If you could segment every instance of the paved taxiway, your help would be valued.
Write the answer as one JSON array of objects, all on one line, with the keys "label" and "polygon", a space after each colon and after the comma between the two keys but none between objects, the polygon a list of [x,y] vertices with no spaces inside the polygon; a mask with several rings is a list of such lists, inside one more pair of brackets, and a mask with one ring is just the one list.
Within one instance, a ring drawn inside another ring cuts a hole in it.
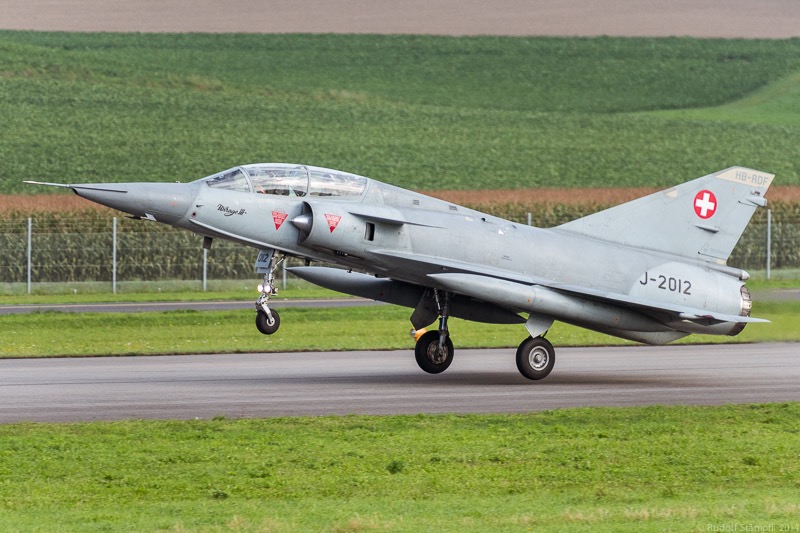
[{"label": "paved taxiway", "polygon": [[800,401],[800,343],[692,346],[559,348],[556,367],[550,377],[537,383],[527,381],[516,372],[513,349],[457,350],[451,369],[440,375],[426,375],[416,367],[411,351],[371,351],[99,358],[0,360],[0,422],[29,421],[78,421],[141,418],[146,419],[232,417],[262,417],[361,413],[378,414],[419,413],[514,413],[575,406],[618,406],[664,404],[710,404]]}]

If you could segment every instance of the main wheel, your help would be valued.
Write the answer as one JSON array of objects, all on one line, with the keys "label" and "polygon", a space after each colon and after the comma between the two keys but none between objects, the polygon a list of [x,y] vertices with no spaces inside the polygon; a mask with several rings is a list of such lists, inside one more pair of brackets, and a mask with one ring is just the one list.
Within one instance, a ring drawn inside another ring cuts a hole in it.
[{"label": "main wheel", "polygon": [[280,316],[274,309],[270,309],[271,314],[271,318],[263,311],[257,311],[256,324],[258,330],[263,334],[270,335],[276,332],[280,325]]},{"label": "main wheel", "polygon": [[525,377],[532,380],[540,380],[548,376],[554,367],[555,361],[555,350],[551,343],[542,337],[529,337],[521,343],[517,351],[516,358],[517,367],[520,373]]},{"label": "main wheel", "polygon": [[453,360],[454,348],[452,342],[448,336],[443,347],[440,347],[439,342],[440,335],[438,330],[429,331],[420,337],[415,346],[415,356],[417,363],[422,370],[428,373],[435,374],[441,373],[449,367]]}]

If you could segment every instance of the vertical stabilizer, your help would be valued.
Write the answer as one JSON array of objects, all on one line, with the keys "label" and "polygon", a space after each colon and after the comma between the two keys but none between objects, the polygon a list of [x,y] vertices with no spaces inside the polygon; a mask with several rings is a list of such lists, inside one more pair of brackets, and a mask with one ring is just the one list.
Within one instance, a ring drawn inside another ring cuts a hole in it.
[{"label": "vertical stabilizer", "polygon": [[625,245],[669,253],[689,258],[698,258],[719,263],[725,263],[756,209],[767,205],[764,196],[773,180],[773,174],[742,167],[732,167],[576,220],[557,227],[555,231],[566,231]]}]

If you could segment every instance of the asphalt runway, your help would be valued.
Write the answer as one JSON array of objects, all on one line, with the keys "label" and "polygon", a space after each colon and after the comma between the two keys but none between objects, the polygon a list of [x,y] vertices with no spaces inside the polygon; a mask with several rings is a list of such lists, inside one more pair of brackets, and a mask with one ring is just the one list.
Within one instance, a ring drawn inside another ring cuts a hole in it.
[{"label": "asphalt runway", "polygon": [[322,352],[101,358],[0,360],[0,422],[41,421],[55,422],[130,419],[207,419],[218,415],[230,418],[362,414],[469,413],[514,413],[583,406],[625,406],[663,404],[707,405],[712,404],[800,401],[800,343],[768,343],[735,345],[557,348],[557,364],[551,376],[540,382],[529,382],[516,372],[513,349],[457,350],[451,369],[440,375],[427,375],[417,368],[411,350],[391,351]]}]

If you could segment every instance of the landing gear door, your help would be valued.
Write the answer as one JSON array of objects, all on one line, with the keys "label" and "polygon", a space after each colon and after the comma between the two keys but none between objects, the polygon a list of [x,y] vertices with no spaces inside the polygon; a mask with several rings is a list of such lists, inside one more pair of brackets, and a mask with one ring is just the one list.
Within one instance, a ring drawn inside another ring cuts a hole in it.
[{"label": "landing gear door", "polygon": [[415,329],[421,329],[433,323],[439,315],[436,309],[432,291],[429,289],[424,293],[416,307],[410,318],[412,325]]},{"label": "landing gear door", "polygon": [[265,274],[270,272],[273,257],[275,253],[275,249],[261,249],[256,259],[255,266],[257,273],[261,274]]}]

